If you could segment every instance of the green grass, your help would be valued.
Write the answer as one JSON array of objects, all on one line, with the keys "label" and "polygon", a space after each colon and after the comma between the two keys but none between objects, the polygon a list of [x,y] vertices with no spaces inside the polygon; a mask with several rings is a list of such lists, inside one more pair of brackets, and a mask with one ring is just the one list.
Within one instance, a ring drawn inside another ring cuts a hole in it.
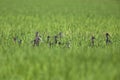
[{"label": "green grass", "polygon": [[[120,23],[120,1],[118,0],[61,0],[33,0],[0,0],[0,80],[120,80]],[[54,46],[50,48],[45,42],[48,34],[52,36],[62,31],[65,37],[61,40],[65,42],[71,40],[71,47],[67,48],[63,46]],[[43,38],[43,42],[37,47],[33,47],[31,43],[34,37],[36,31],[38,31]],[[105,33],[108,32],[111,36],[112,44],[106,46],[105,41]],[[14,44],[13,39],[16,36],[23,41],[21,46]],[[93,34],[95,38],[95,46],[93,47],[90,46],[90,39]]]}]

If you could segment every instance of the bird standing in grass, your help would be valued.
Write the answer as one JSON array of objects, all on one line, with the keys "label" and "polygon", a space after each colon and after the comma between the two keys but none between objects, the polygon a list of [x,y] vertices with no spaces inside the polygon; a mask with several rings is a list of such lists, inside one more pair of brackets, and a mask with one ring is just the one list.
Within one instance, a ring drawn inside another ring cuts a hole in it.
[{"label": "bird standing in grass", "polygon": [[15,44],[17,40],[17,37],[13,37],[13,40]]},{"label": "bird standing in grass", "polygon": [[62,31],[61,33],[60,31],[58,35],[60,39],[61,40],[63,36],[63,35]]},{"label": "bird standing in grass", "polygon": [[59,38],[58,45],[62,45],[63,44],[62,39],[63,37],[63,33],[61,32],[59,32],[58,37]]},{"label": "bird standing in grass", "polygon": [[95,37],[93,35],[91,38],[91,46],[94,46],[95,42]]},{"label": "bird standing in grass", "polygon": [[20,46],[22,44],[22,40],[17,37],[13,37],[13,40],[16,45],[17,42]]},{"label": "bird standing in grass", "polygon": [[51,42],[50,41],[50,36],[47,36],[47,43]]},{"label": "bird standing in grass", "polygon": [[47,36],[47,42],[50,47],[54,44],[50,41],[51,37],[49,36]]},{"label": "bird standing in grass", "polygon": [[54,36],[54,43],[59,45],[63,44],[61,42],[61,36],[59,34],[58,36]]},{"label": "bird standing in grass", "polygon": [[36,32],[36,35],[34,41],[34,45],[32,46],[39,46],[39,42],[42,41],[41,35],[40,37],[38,32]]},{"label": "bird standing in grass", "polygon": [[57,44],[58,42],[58,36],[54,36],[54,43]]},{"label": "bird standing in grass", "polygon": [[106,33],[106,45],[110,43],[111,43],[110,37],[109,33]]},{"label": "bird standing in grass", "polygon": [[22,44],[22,40],[20,40],[22,39],[18,40],[18,44],[21,45]]}]

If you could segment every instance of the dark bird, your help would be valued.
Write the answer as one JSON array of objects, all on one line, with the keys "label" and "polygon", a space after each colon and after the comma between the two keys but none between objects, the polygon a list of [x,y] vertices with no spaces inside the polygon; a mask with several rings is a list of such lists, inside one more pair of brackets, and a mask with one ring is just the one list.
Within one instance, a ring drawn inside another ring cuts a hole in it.
[{"label": "dark bird", "polygon": [[47,43],[51,42],[50,41],[50,36],[47,36]]},{"label": "dark bird", "polygon": [[17,37],[13,37],[13,39],[14,43],[18,43],[20,46],[22,44],[22,40]]},{"label": "dark bird", "polygon": [[94,46],[95,42],[95,37],[93,35],[91,38],[91,46]]},{"label": "dark bird", "polygon": [[41,37],[41,35],[40,37],[38,32],[36,32],[35,39],[33,40],[34,42],[34,46],[39,46],[39,42],[42,40]]},{"label": "dark bird", "polygon": [[58,35],[60,39],[61,40],[63,36],[63,33],[61,31]]},{"label": "dark bird", "polygon": [[22,39],[18,40],[18,44],[21,45],[22,44],[22,40],[20,40]]},{"label": "dark bird", "polygon": [[58,36],[54,36],[54,41],[56,45],[58,42]]},{"label": "dark bird", "polygon": [[40,40],[41,39],[37,38],[35,39],[34,40],[34,46],[39,46],[39,42]]},{"label": "dark bird", "polygon": [[112,43],[111,42],[109,33],[106,33],[106,44]]},{"label": "dark bird", "polygon": [[62,44],[61,41],[59,34],[58,36],[54,36],[54,43],[60,45]]},{"label": "dark bird", "polygon": [[36,32],[36,36],[34,37],[39,37],[39,32]]},{"label": "dark bird", "polygon": [[58,35],[59,37],[58,45],[63,45],[62,39],[63,37],[63,33],[61,32],[60,31]]},{"label": "dark bird", "polygon": [[59,41],[58,44],[59,45],[63,44]]},{"label": "dark bird", "polygon": [[52,47],[54,43],[52,42],[50,42],[48,43],[49,47]]},{"label": "dark bird", "polygon": [[53,44],[54,43],[50,41],[50,38],[52,37],[48,36],[47,37],[47,42],[50,48]]},{"label": "dark bird", "polygon": [[17,42],[17,37],[13,37],[14,44],[15,43]]}]

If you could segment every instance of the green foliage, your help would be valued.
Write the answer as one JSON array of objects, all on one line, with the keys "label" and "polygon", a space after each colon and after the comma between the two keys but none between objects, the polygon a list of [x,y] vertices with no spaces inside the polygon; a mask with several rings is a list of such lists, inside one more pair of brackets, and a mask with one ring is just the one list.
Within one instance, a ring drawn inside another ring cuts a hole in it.
[{"label": "green foliage", "polygon": [[[0,80],[120,80],[120,41],[120,2],[119,0],[50,0],[0,0]],[[63,46],[56,45],[56,46],[49,47],[46,41],[46,37],[49,35],[53,37],[60,32],[63,32],[64,35],[62,41],[65,42],[70,41],[72,46],[68,49],[65,45]],[[43,41],[38,47],[33,47],[33,44],[31,43],[33,40],[37,31],[39,32],[43,39]],[[110,34],[110,38],[113,44],[107,45],[105,43],[105,33],[107,32]],[[95,36],[95,46],[91,47],[90,44],[90,40],[93,35]],[[21,45],[13,41],[13,37],[17,37],[17,40],[23,40]]]}]

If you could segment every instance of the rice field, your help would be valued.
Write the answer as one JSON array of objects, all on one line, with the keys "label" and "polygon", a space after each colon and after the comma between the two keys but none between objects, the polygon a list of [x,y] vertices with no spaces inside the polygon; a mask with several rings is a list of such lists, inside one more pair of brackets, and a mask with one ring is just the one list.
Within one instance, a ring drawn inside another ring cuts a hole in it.
[{"label": "rice field", "polygon": [[120,80],[120,4],[120,0],[50,0],[0,0],[0,80]]}]

